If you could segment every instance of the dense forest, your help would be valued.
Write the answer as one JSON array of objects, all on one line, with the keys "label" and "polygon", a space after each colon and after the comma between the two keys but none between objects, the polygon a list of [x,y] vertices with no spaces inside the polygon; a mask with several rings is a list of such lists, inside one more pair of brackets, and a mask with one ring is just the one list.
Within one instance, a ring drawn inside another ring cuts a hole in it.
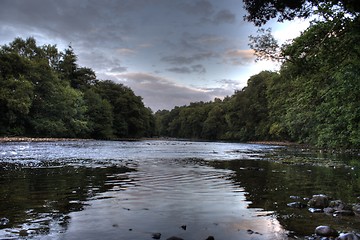
[{"label": "dense forest", "polygon": [[71,46],[62,52],[54,45],[37,46],[34,38],[23,39],[17,38],[13,42],[0,47],[0,136],[64,137],[79,138],[113,139],[118,138],[152,136],[154,129],[154,117],[152,111],[144,106],[141,97],[135,95],[131,89],[123,85],[108,80],[102,81],[97,80],[93,70],[85,67],[78,67],[77,58]]},{"label": "dense forest", "polygon": [[284,1],[264,0],[258,1],[244,0],[248,14],[245,18],[260,27],[273,18],[278,18],[278,21],[312,17],[311,25],[298,37],[280,46],[271,34],[271,29],[259,28],[259,36],[250,36],[250,47],[255,50],[256,55],[259,60],[268,59],[281,62],[281,69],[277,72],[271,72],[265,71],[251,77],[246,87],[223,100],[217,99],[211,102],[204,102],[192,103],[188,106],[176,107],[170,111],[159,111],[155,114],[158,134],[172,137],[246,141],[259,140],[284,140],[310,144],[327,148],[359,148],[360,144],[360,31],[359,2],[350,0],[335,1],[295,0]]}]

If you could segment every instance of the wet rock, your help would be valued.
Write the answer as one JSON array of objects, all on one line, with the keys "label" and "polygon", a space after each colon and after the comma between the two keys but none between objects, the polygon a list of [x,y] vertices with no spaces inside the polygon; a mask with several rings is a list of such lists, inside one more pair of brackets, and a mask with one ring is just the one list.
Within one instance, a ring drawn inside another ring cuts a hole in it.
[{"label": "wet rock", "polygon": [[160,239],[161,237],[161,233],[153,233],[152,236],[153,239]]},{"label": "wet rock", "polygon": [[214,240],[216,239],[212,236],[209,236],[205,239],[208,240]]},{"label": "wet rock", "polygon": [[360,204],[354,204],[352,208],[352,209],[355,214],[360,216]]},{"label": "wet rock", "polygon": [[330,207],[336,210],[351,210],[351,206],[348,205],[340,200],[333,200],[335,201],[330,201],[329,206]]},{"label": "wet rock", "polygon": [[309,212],[314,213],[322,213],[323,211],[323,209],[319,208],[309,208],[309,210],[308,208]]},{"label": "wet rock", "polygon": [[360,240],[360,239],[356,234],[352,233],[343,233],[337,238],[335,239],[338,240]]},{"label": "wet rock", "polygon": [[290,195],[290,199],[296,200],[300,200],[303,199],[299,196],[296,196],[292,195],[291,197]]},{"label": "wet rock", "polygon": [[8,225],[7,224],[11,221],[9,219],[5,218],[1,218],[0,221],[0,226]]},{"label": "wet rock", "polygon": [[320,194],[318,195],[313,195],[313,196],[310,200],[309,199],[308,206],[314,208],[318,208],[322,209],[328,207],[329,205],[329,199],[326,195]]},{"label": "wet rock", "polygon": [[303,203],[299,202],[292,202],[287,204],[288,207],[297,208],[302,209],[300,208],[305,208],[307,205]]},{"label": "wet rock", "polygon": [[325,213],[329,214],[333,214],[335,211],[335,209],[330,207],[326,207],[328,208],[324,208],[323,211]]},{"label": "wet rock", "polygon": [[318,226],[317,228],[316,226],[315,233],[316,235],[324,237],[337,237],[339,235],[337,231],[334,229],[328,226]]},{"label": "wet rock", "polygon": [[339,211],[335,211],[333,214],[333,216],[353,216],[355,215],[353,211],[349,210],[337,210]]},{"label": "wet rock", "polygon": [[183,225],[180,227],[184,230],[186,230],[187,226],[185,225]]},{"label": "wet rock", "polygon": [[185,240],[179,237],[173,236],[171,237],[166,239],[169,240]]},{"label": "wet rock", "polygon": [[248,228],[247,233],[251,235],[252,234],[256,234],[263,235],[261,233],[254,231],[250,229],[249,230]]},{"label": "wet rock", "polygon": [[253,230],[249,229],[247,231],[248,234],[253,234],[255,232]]}]

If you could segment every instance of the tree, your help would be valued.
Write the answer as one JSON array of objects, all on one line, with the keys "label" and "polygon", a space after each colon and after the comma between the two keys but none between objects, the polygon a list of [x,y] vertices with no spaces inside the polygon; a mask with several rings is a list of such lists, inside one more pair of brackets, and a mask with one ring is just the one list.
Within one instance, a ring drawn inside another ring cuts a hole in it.
[{"label": "tree", "polygon": [[340,11],[346,14],[355,16],[359,14],[360,10],[360,5],[359,1],[355,0],[243,0],[245,8],[249,14],[244,17],[247,21],[252,22],[257,26],[262,26],[271,19],[276,18],[281,22],[285,20],[292,20],[296,18],[307,18],[315,14],[327,12],[332,11]]},{"label": "tree", "polygon": [[105,99],[104,99],[92,89],[90,89],[85,92],[84,97],[85,102],[87,107],[87,111],[86,113],[89,127],[90,137],[97,139],[111,139],[114,137],[113,132],[113,108],[111,104]]},{"label": "tree", "polygon": [[77,66],[77,57],[71,47],[62,52],[58,51],[55,45],[38,46],[34,38],[22,39],[17,37],[12,43],[0,47],[0,109],[2,113],[0,117],[0,135],[27,135],[49,137],[92,137],[109,139],[115,137],[134,137],[149,136],[153,135],[154,120],[151,110],[145,107],[140,96],[136,96],[130,88],[108,81],[97,80],[95,72],[91,69]]}]

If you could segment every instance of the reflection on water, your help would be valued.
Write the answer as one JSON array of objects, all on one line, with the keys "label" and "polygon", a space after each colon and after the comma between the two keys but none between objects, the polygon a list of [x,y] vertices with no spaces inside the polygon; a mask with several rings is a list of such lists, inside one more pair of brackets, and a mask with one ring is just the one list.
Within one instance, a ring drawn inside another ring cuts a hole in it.
[{"label": "reflection on water", "polygon": [[[127,142],[95,141],[32,143],[4,143],[0,145],[0,220],[0,239],[23,238],[46,239],[152,239],[152,233],[160,232],[162,240],[174,235],[186,239],[205,239],[211,235],[218,239],[288,239],[289,231],[298,236],[311,235],[317,225],[331,225],[340,230],[354,230],[359,232],[359,217],[337,218],[323,214],[311,214],[305,209],[288,208],[287,203],[291,202],[290,196],[309,197],[314,194],[322,193],[347,202],[357,202],[356,197],[360,195],[359,166],[347,167],[338,159],[334,159],[340,164],[324,167],[309,165],[296,165],[280,164],[265,160],[269,158],[286,160],[303,157],[316,160],[327,159],[322,156],[312,155],[307,152],[274,147],[249,144],[172,141],[149,141]],[[345,164],[359,163],[354,159]]]}]

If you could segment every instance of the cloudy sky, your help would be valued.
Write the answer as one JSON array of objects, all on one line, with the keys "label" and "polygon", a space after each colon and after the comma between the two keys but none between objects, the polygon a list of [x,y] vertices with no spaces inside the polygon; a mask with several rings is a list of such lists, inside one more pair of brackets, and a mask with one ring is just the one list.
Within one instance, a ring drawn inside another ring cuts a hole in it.
[{"label": "cloudy sky", "polygon": [[[209,101],[217,97],[222,98],[244,87],[249,77],[263,70],[276,70],[276,64],[269,62],[255,62],[252,51],[248,48],[248,35],[256,35],[257,28],[250,23],[244,22],[243,17],[246,13],[240,0],[95,0],[0,0],[0,45],[9,43],[16,37],[34,37],[39,45],[48,44],[56,44],[61,51],[71,44],[78,57],[78,65],[91,68],[96,72],[98,79],[109,79],[128,86],[134,90],[135,94],[143,97],[144,103],[155,111],[159,109],[168,109],[198,101]],[[296,36],[306,27],[306,23],[300,22],[282,23],[270,22],[266,27],[271,27],[276,38],[281,42]]]}]

